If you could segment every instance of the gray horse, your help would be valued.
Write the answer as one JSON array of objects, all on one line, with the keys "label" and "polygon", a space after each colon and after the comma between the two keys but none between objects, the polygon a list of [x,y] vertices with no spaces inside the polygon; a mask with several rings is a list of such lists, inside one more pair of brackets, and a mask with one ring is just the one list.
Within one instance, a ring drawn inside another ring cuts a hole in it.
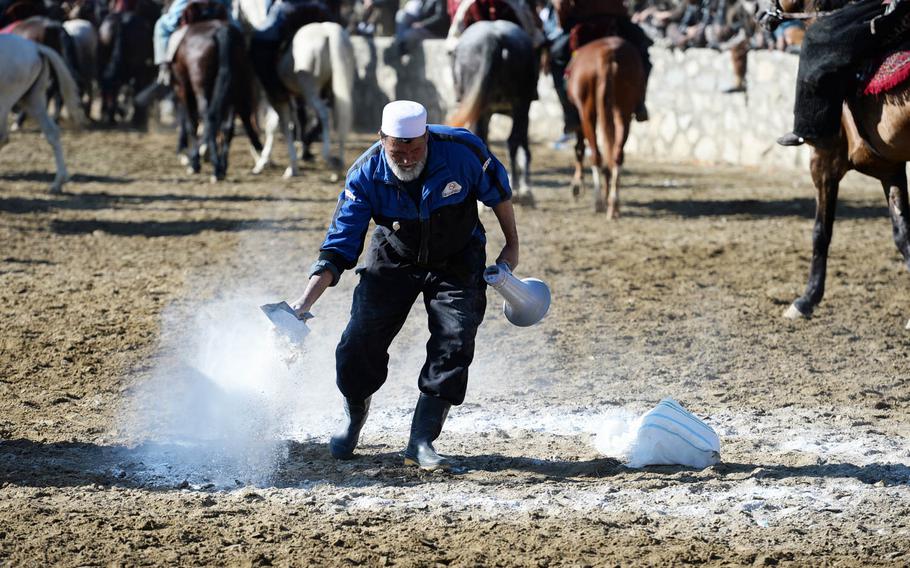
[{"label": "gray horse", "polygon": [[464,31],[453,53],[453,70],[456,96],[460,104],[448,121],[451,126],[468,127],[486,142],[491,115],[495,112],[510,115],[513,122],[508,141],[513,187],[517,182],[518,192],[516,202],[533,206],[534,200],[531,192],[529,170],[531,158],[528,137],[530,101],[537,99],[538,58],[529,35],[519,26],[509,21],[477,21]]}]

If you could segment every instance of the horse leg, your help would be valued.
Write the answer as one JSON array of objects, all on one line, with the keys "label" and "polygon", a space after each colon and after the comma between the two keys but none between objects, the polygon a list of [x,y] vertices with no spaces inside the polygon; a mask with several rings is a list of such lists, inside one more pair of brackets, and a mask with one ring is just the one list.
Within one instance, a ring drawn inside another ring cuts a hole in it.
[{"label": "horse leg", "polygon": [[191,94],[187,101],[187,111],[185,115],[185,124],[184,128],[186,132],[188,145],[190,150],[189,155],[189,165],[186,173],[197,174],[201,171],[200,141],[197,135],[198,131],[199,115],[198,110],[195,106],[194,99]]},{"label": "horse leg", "polygon": [[212,165],[213,169],[213,173],[210,179],[211,184],[224,179],[224,169],[222,161],[222,149],[218,142],[218,133],[220,122],[216,117],[206,116],[203,123],[203,138],[208,154],[208,158]]},{"label": "horse leg", "polygon": [[291,117],[288,103],[282,103],[275,109],[278,114],[278,123],[287,145],[289,161],[289,165],[286,169],[283,175],[285,179],[299,175],[297,164],[297,158],[294,138],[289,127]]},{"label": "horse leg", "polygon": [[530,102],[526,100],[512,104],[512,115],[513,123],[508,142],[513,180],[517,180],[518,190],[518,204],[534,207],[535,203],[530,184],[529,167],[531,158],[528,141],[528,130],[529,122],[528,117]]},{"label": "horse leg", "polygon": [[4,119],[0,119],[0,151],[9,141],[9,135],[8,122],[5,118],[12,112],[13,102],[4,99],[0,96],[0,117],[4,117]]},{"label": "horse leg", "polygon": [[[53,149],[56,166],[56,174],[50,189],[51,193],[60,193],[65,182],[69,178],[64,160],[63,152],[60,140],[60,129],[47,113],[47,101],[45,91],[46,80],[39,80],[26,95],[25,104],[29,115],[37,121],[46,139]],[[47,68],[41,74],[47,74]]]},{"label": "horse leg", "polygon": [[577,201],[579,197],[584,191],[584,183],[583,179],[585,146],[585,140],[581,129],[576,129],[575,162],[575,170],[571,184],[573,198]]},{"label": "horse leg", "polygon": [[842,164],[837,154],[841,148],[822,150],[814,149],[811,162],[811,175],[817,191],[816,213],[813,231],[813,252],[807,285],[804,294],[796,300],[785,312],[784,316],[789,319],[808,318],[824,296],[828,251],[833,231],[839,183],[846,172],[846,166]]},{"label": "horse leg", "polygon": [[[909,270],[910,268],[910,202],[908,202],[908,193],[906,170],[902,167],[893,178],[882,182],[889,208],[893,231],[894,242],[901,253]],[[906,329],[910,330],[910,320],[907,321]]]},{"label": "horse leg", "polygon": [[177,108],[177,115],[178,133],[176,151],[180,165],[189,166],[189,159],[187,154],[189,146],[188,141],[188,133],[187,114],[183,104],[179,104]]},{"label": "horse leg", "polygon": [[604,196],[602,174],[603,162],[597,139],[596,125],[597,115],[593,97],[585,101],[581,123],[581,129],[585,139],[591,151],[591,157],[592,163],[591,167],[594,189],[593,194],[594,206],[595,212],[600,213],[606,211]]},{"label": "horse leg", "polygon": [[275,132],[278,128],[278,124],[279,116],[273,107],[269,106],[264,122],[264,127],[266,138],[259,157],[252,171],[253,174],[260,174],[269,163],[275,136]]},{"label": "horse leg", "polygon": [[342,167],[340,161],[330,156],[331,144],[330,137],[331,125],[331,114],[328,107],[320,96],[319,91],[313,81],[306,76],[308,75],[302,72],[298,74],[298,83],[302,88],[306,99],[312,107],[321,126],[322,140],[322,156],[324,161],[336,174]]},{"label": "horse leg", "polygon": [[228,169],[229,148],[234,134],[234,111],[229,109],[220,124],[221,143],[218,149],[218,156],[216,164],[216,171],[215,176],[216,180],[224,180]]},{"label": "horse leg", "polygon": [[618,108],[614,108],[612,115],[612,120],[607,120],[608,125],[605,129],[605,136],[608,147],[606,151],[609,168],[609,191],[607,199],[607,216],[611,219],[619,218],[619,182],[621,167],[624,160],[624,144],[627,138],[631,119],[631,113],[625,113]]}]

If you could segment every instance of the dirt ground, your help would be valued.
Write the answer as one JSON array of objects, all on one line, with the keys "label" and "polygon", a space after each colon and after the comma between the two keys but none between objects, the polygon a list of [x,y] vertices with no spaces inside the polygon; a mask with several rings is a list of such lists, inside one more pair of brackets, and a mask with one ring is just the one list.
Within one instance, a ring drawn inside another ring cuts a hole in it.
[{"label": "dirt ground", "polygon": [[[227,341],[225,329],[255,329],[257,298],[296,298],[328,223],[340,188],[319,165],[306,166],[300,179],[282,180],[278,166],[255,178],[245,140],[235,141],[228,181],[216,185],[185,174],[172,154],[173,136],[167,133],[65,132],[65,148],[73,181],[62,195],[49,195],[52,154],[37,133],[15,134],[0,157],[0,560],[3,565],[517,565],[907,565],[910,561],[910,333],[910,278],[893,243],[882,192],[875,183],[853,176],[842,190],[830,259],[827,296],[811,320],[792,322],[781,316],[806,283],[814,199],[807,173],[664,164],[638,156],[624,172],[621,221],[607,223],[586,198],[576,203],[569,194],[570,154],[536,146],[533,167],[538,208],[518,210],[522,275],[544,278],[554,291],[552,311],[540,325],[523,330],[508,325],[492,290],[465,405],[454,409],[436,447],[459,465],[452,474],[423,474],[401,466],[426,334],[420,301],[394,347],[389,382],[377,395],[357,459],[342,463],[331,460],[324,445],[340,414],[331,361],[357,277],[349,272],[318,306],[307,350],[283,367],[273,351],[250,351],[255,340]],[[675,467],[628,468],[604,452],[603,425],[645,412],[666,395],[675,398],[714,427],[721,436],[722,462],[701,472]],[[249,414],[248,397],[209,372],[214,388],[183,365],[202,334],[204,354],[236,382],[269,392]],[[170,426],[192,423],[247,439],[242,449],[185,442]],[[493,215],[485,212],[491,259],[502,244]],[[243,421],[270,426],[260,436]],[[347,160],[369,142],[360,136]],[[208,327],[193,324],[201,313],[209,317]],[[199,413],[207,401],[220,415]]]}]

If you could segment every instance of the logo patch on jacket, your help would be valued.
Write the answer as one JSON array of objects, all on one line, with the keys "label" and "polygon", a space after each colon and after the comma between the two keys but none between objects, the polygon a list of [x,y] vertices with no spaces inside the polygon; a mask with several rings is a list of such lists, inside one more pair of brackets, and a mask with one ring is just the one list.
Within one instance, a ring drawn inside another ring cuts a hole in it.
[{"label": "logo patch on jacket", "polygon": [[356,202],[357,200],[356,196],[354,194],[350,189],[346,188],[344,192],[345,197],[351,201]]},{"label": "logo patch on jacket", "polygon": [[442,197],[445,198],[458,193],[462,190],[462,186],[456,182],[453,181],[448,183],[445,187],[442,192]]}]

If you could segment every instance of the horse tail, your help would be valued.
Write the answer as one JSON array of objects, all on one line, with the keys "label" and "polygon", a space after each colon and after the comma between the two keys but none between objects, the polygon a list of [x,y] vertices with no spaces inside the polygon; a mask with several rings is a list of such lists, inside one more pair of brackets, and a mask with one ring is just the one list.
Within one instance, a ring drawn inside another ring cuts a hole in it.
[{"label": "horse tail", "polygon": [[[466,72],[473,72],[473,82],[461,103],[447,121],[450,126],[461,127],[471,124],[476,124],[486,105],[493,77],[492,72],[494,61],[501,58],[501,53],[497,53],[500,44],[492,34],[482,42],[479,56],[480,64],[476,70],[459,70],[462,75]],[[456,68],[459,64],[457,49],[456,50]]]},{"label": "horse tail", "polygon": [[616,79],[617,71],[616,54],[613,49],[608,49],[603,52],[603,62],[597,66],[597,82],[595,102],[596,116],[597,116],[595,138],[600,138],[598,143],[603,149],[602,156],[609,156],[608,160],[612,162],[614,134],[613,110],[616,103]]},{"label": "horse tail", "polygon": [[56,77],[65,106],[72,121],[79,127],[85,126],[88,122],[80,103],[77,85],[64,60],[57,52],[41,44],[36,44],[38,51],[45,60],[50,63],[52,69]]},{"label": "horse tail", "polygon": [[218,69],[213,88],[210,105],[207,110],[206,120],[211,122],[213,128],[217,128],[217,124],[227,115],[227,111],[231,103],[232,65],[231,57],[233,40],[232,27],[227,24],[220,27],[215,31],[214,38],[218,55]]},{"label": "horse tail", "polygon": [[347,134],[351,131],[353,119],[353,98],[355,67],[355,60],[353,47],[350,38],[345,30],[339,25],[331,23],[324,23],[323,28],[327,30],[331,68],[332,91],[334,100],[334,109],[335,125],[340,141],[344,141]]}]

